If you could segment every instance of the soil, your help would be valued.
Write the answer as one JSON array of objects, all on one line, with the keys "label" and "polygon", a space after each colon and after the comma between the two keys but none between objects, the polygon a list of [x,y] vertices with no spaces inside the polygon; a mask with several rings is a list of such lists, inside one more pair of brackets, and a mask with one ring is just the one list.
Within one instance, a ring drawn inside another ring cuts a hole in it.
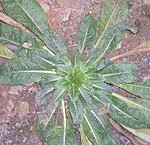
[{"label": "soil", "polygon": [[[20,86],[10,86],[0,85],[0,145],[47,145],[40,141],[35,132],[35,124],[38,111],[38,108],[35,103],[35,97],[36,93],[40,87],[40,85],[33,83]],[[138,64],[138,72],[137,70],[138,81],[142,82],[150,79],[150,51],[140,51],[140,53],[129,53],[133,51],[133,50],[147,46],[150,46],[150,0],[136,0],[138,1],[128,3],[130,4],[129,13],[127,23],[140,28],[138,34],[132,34],[128,32],[116,51],[110,55],[108,57],[116,61],[126,61],[133,62]],[[76,34],[78,25],[82,17],[89,12],[93,14],[96,19],[100,18],[101,6],[101,0],[45,0],[37,0],[43,8],[47,16],[49,25],[63,36],[67,43],[70,49],[74,46],[76,46]],[[117,125],[113,123],[114,127],[112,127],[112,135],[116,140],[118,145],[139,145],[142,143],[137,143],[132,134],[129,134],[125,131],[115,126]],[[125,57],[115,58],[116,55],[124,54],[126,53]],[[6,61],[0,57],[0,65]]]}]

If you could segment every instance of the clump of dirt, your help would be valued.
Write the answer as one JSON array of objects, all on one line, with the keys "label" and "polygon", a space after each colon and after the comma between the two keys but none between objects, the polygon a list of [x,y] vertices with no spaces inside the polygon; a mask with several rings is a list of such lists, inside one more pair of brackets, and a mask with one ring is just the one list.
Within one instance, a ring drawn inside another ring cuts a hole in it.
[{"label": "clump of dirt", "polygon": [[32,83],[20,86],[16,86],[10,87],[11,86],[0,85],[0,119],[1,117],[0,124],[0,139],[1,145],[10,145],[8,144],[17,145],[33,145],[37,144],[38,145],[42,145],[42,144],[39,140],[35,134],[34,128],[36,120],[36,114],[37,110],[36,110],[34,97],[36,93],[40,86]]}]

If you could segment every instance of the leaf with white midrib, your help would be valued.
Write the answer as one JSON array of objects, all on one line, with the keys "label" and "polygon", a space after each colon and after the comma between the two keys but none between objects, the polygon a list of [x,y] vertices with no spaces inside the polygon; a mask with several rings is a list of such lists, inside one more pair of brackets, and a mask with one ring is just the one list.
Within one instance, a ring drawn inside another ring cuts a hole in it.
[{"label": "leaf with white midrib", "polygon": [[141,101],[143,100],[135,100],[130,98],[124,97],[123,96],[116,93],[112,93],[112,95],[108,95],[108,99],[109,97],[111,101],[111,106],[108,113],[111,117],[118,122],[126,126],[134,128],[141,128],[150,127],[150,115],[149,117],[150,111],[150,107],[144,104],[145,103]]},{"label": "leaf with white midrib", "polygon": [[136,77],[135,74],[136,76],[136,65],[131,63],[125,62],[121,63],[115,63],[111,64],[108,66],[102,69],[100,72],[101,75],[106,78],[106,82],[109,83],[113,84],[117,85],[115,84],[127,83],[131,83],[135,81]]},{"label": "leaf with white midrib", "polygon": [[30,59],[26,57],[22,58],[21,57],[17,57],[7,61],[2,67],[1,71],[0,72],[0,82],[5,84],[12,85],[18,85],[27,83],[31,82],[35,82],[39,81],[44,77],[51,75],[56,74],[55,70],[51,67],[51,65],[45,67],[39,63],[34,62]]},{"label": "leaf with white midrib", "polygon": [[11,43],[20,47],[24,47],[20,44],[18,43],[15,42],[17,41],[12,41],[6,38],[2,37],[0,37],[0,40],[4,40]]},{"label": "leaf with white midrib", "polygon": [[138,120],[134,118],[123,111],[119,108],[113,104],[112,105],[114,108],[115,109],[119,111],[121,113],[134,120],[136,121]]},{"label": "leaf with white midrib", "polygon": [[[36,49],[40,47],[42,47],[42,43],[36,39],[33,35],[25,31],[17,29],[14,27],[7,24],[1,23],[0,24],[0,43],[10,49],[18,50],[23,48],[28,49],[36,48]],[[25,43],[30,44],[28,47],[25,47],[24,45]]]},{"label": "leaf with white midrib", "polygon": [[80,52],[81,55],[86,47],[87,48],[91,46],[95,39],[97,24],[96,20],[94,18],[91,14],[87,14],[81,21],[80,26],[79,24],[79,29],[77,33],[77,41],[79,46],[78,48]]},{"label": "leaf with white midrib", "polygon": [[[113,142],[112,138],[110,137],[108,129],[105,125],[106,124],[102,124],[104,123],[102,122],[100,117],[102,117],[97,115],[96,114],[92,109],[91,112],[98,121],[103,128],[103,129],[108,136],[108,139]],[[113,144],[113,143],[112,142],[112,144]]]},{"label": "leaf with white midrib", "polygon": [[[117,23],[121,22],[124,18],[124,15],[127,13],[123,12],[124,13],[123,15],[120,19],[116,21],[116,17],[122,15],[122,14],[119,13],[119,8],[124,6],[125,4],[121,2],[117,3],[104,2],[104,3],[102,4],[107,5],[107,8],[104,7],[102,11],[102,16],[102,18],[100,18],[100,20],[104,20],[103,19],[103,16],[105,18],[106,19],[105,16],[104,16],[105,14],[105,11],[109,11],[110,8],[112,11],[109,12],[109,16],[108,14],[106,17],[108,17],[107,20],[106,25],[105,23],[105,27],[102,31],[102,33],[96,44],[95,43],[94,48],[97,48],[101,42],[101,41],[103,38],[105,34],[109,27],[110,27],[116,24]],[[108,9],[108,5],[109,5],[109,9]],[[124,10],[125,9],[121,10],[124,11]]]},{"label": "leaf with white midrib", "polygon": [[116,97],[122,101],[128,104],[130,104],[134,109],[134,106],[137,108],[150,112],[150,109],[145,107],[144,106],[133,101],[131,101],[131,100],[116,93],[112,93],[113,96]]},{"label": "leaf with white midrib", "polygon": [[[121,113],[125,115],[134,120],[136,120],[136,119],[126,113],[119,108],[113,104],[112,103],[113,108],[117,110]],[[94,98],[98,101],[104,105],[105,105],[105,102],[101,101],[100,99],[95,96],[92,97]]]},{"label": "leaf with white midrib", "polygon": [[142,84],[138,83],[136,84],[132,83],[134,84],[119,84],[118,86],[133,94],[143,98],[144,100],[144,98],[149,99],[150,99],[150,83],[148,84],[146,84],[146,82]]},{"label": "leaf with white midrib", "polygon": [[105,131],[107,133],[106,129],[101,120],[100,121],[100,117],[99,119],[98,117],[92,109],[91,112],[99,122]]},{"label": "leaf with white midrib", "polygon": [[115,37],[115,34],[111,39],[103,53],[97,58],[93,65],[97,63],[101,58],[104,58],[102,57],[106,55],[105,54],[110,47],[110,46],[112,42]]},{"label": "leaf with white midrib", "polygon": [[59,56],[60,54],[64,54],[63,55],[67,53],[67,49],[66,42],[58,33],[51,29],[47,29],[44,34],[44,41],[47,47],[48,48],[54,53],[58,55]]},{"label": "leaf with white midrib", "polygon": [[119,73],[113,73],[103,74],[102,76],[106,77],[107,76],[115,76],[125,74],[129,74],[131,72],[123,72]]},{"label": "leaf with white midrib", "polygon": [[43,35],[43,31],[39,28],[38,24],[37,24],[26,10],[27,9],[23,8],[24,7],[20,4],[18,4],[21,8],[26,14],[34,24]]},{"label": "leaf with white midrib", "polygon": [[112,13],[111,14],[109,19],[106,25],[105,24],[105,28],[102,33],[96,44],[95,43],[94,48],[97,48],[103,38],[104,35],[107,30],[110,26],[109,26],[114,15],[118,6],[118,4],[116,4],[115,8],[114,8]]},{"label": "leaf with white midrib", "polygon": [[85,46],[86,38],[88,33],[89,27],[88,25],[85,32],[85,35],[83,43],[81,47],[81,54],[82,54]]},{"label": "leaf with white midrib", "polygon": [[99,143],[93,128],[92,129],[92,124],[91,126],[90,122],[85,114],[83,114],[83,116],[85,119],[94,137],[97,144],[98,145],[99,145]]},{"label": "leaf with white midrib", "polygon": [[9,72],[11,73],[37,73],[50,74],[56,74],[56,72],[55,71],[51,71],[41,70],[20,70],[16,71]]},{"label": "leaf with white midrib", "polygon": [[[66,89],[62,89],[60,90],[58,89],[54,92],[53,97],[55,101],[59,101],[57,100],[65,93]],[[64,96],[63,95],[63,97],[64,97]]]},{"label": "leaf with white midrib", "polygon": [[101,59],[109,53],[113,51],[117,46],[122,39],[124,34],[123,30],[125,30],[129,29],[128,27],[124,27],[120,26],[122,21],[123,21],[126,15],[126,6],[127,6],[126,2],[121,1],[117,3],[105,2],[103,2],[103,7],[104,5],[102,12],[99,24],[100,25],[101,33],[97,40],[96,44],[94,46],[95,50],[94,48],[90,55],[94,56],[94,60],[93,65],[97,64],[99,61]]},{"label": "leaf with white midrib", "polygon": [[31,29],[32,32],[37,35],[42,39],[43,39],[43,35],[45,30],[48,29],[48,25],[45,17],[44,12],[40,5],[34,0],[26,0],[28,1],[20,0],[8,0],[6,1],[2,1],[2,6],[6,14],[13,18],[14,19],[30,29]]},{"label": "leaf with white midrib", "polygon": [[46,59],[39,56],[35,56],[38,58],[51,65],[55,66],[56,65],[52,62],[47,60]]}]

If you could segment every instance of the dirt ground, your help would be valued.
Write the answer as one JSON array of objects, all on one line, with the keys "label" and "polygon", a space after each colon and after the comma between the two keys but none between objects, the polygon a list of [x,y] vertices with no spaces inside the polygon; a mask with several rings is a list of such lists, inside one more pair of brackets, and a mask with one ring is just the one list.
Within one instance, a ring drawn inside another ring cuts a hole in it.
[{"label": "dirt ground", "polygon": [[[38,108],[35,103],[35,95],[40,87],[40,85],[32,83],[20,86],[10,86],[0,85],[0,145],[46,145],[41,142],[35,133],[35,127],[36,117],[38,112]],[[115,61],[129,61],[138,64],[138,72],[137,70],[138,81],[144,81],[150,79],[150,0],[138,0],[134,2],[129,2],[129,11],[128,18],[127,22],[132,25],[140,28],[139,33],[134,35],[128,32],[116,51],[108,57]],[[78,25],[82,17],[86,14],[90,12],[98,19],[100,15],[101,9],[101,0],[42,0],[38,0],[45,12],[47,16],[50,26],[62,35],[65,39],[70,49],[76,45],[76,34]],[[118,145],[138,145],[137,141],[132,135],[121,129],[116,126],[112,127],[112,135],[116,140]],[[0,64],[6,61],[0,57]],[[137,51],[133,51],[138,49],[143,47],[143,50]]]}]

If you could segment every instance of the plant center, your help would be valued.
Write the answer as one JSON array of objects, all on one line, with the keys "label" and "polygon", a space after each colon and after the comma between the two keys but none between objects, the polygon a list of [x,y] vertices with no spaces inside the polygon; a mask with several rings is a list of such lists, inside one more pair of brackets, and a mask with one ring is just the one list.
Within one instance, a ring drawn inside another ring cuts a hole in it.
[{"label": "plant center", "polygon": [[76,88],[76,89],[82,85],[85,79],[85,75],[84,72],[82,72],[80,68],[76,66],[74,67],[72,67],[68,75],[68,82],[69,88]]}]

